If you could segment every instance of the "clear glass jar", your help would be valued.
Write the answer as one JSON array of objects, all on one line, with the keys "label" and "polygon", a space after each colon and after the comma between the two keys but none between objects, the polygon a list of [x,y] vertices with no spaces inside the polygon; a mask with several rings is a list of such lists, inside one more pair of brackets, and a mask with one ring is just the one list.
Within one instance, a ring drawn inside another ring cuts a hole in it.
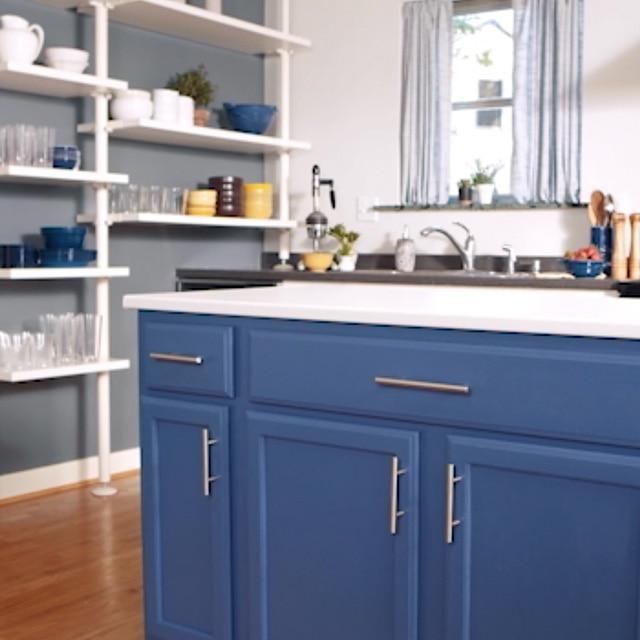
[{"label": "clear glass jar", "polygon": [[273,186],[269,183],[248,183],[243,186],[244,195],[243,202],[243,212],[245,217],[250,218],[270,218],[273,213]]}]

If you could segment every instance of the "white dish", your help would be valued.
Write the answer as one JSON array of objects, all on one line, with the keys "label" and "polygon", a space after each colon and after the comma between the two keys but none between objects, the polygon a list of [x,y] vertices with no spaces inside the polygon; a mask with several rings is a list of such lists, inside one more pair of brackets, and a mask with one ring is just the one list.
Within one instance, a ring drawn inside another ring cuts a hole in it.
[{"label": "white dish", "polygon": [[89,63],[89,52],[82,49],[67,47],[47,47],[44,53],[45,64],[50,67],[65,71],[77,73],[82,73],[87,67]]}]

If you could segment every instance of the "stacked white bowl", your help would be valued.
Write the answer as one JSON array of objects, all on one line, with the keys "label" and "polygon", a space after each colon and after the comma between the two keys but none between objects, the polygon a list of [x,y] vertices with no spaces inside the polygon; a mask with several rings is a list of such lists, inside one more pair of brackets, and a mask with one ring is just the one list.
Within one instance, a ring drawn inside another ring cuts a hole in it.
[{"label": "stacked white bowl", "polygon": [[110,103],[110,111],[112,118],[119,120],[128,120],[147,119],[151,117],[153,112],[153,103],[151,99],[151,94],[149,91],[134,89],[128,89],[126,90],[116,91],[114,97]]},{"label": "stacked white bowl", "polygon": [[85,50],[71,47],[47,47],[44,53],[44,61],[47,66],[60,70],[77,73],[82,73],[87,67],[89,63],[89,52]]}]

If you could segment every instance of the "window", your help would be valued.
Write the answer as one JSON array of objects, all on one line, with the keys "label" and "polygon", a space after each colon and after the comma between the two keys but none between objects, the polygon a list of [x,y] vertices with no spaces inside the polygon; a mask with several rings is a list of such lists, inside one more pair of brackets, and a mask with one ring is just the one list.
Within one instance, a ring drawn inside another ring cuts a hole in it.
[{"label": "window", "polygon": [[477,159],[484,165],[497,165],[502,166],[495,179],[498,194],[508,194],[510,190],[510,163],[513,145],[512,118],[513,34],[513,11],[510,0],[456,0],[454,4],[452,76],[452,105],[450,155],[450,192],[457,197],[457,182],[470,175]]}]

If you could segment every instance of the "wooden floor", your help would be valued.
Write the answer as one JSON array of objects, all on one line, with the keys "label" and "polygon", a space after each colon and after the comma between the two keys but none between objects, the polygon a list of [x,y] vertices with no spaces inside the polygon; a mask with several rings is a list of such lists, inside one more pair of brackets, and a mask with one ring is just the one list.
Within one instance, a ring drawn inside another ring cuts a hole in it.
[{"label": "wooden floor", "polygon": [[113,480],[119,492],[109,498],[95,498],[87,486],[0,505],[0,640],[142,640],[143,630],[139,496],[139,475],[133,475]]}]

